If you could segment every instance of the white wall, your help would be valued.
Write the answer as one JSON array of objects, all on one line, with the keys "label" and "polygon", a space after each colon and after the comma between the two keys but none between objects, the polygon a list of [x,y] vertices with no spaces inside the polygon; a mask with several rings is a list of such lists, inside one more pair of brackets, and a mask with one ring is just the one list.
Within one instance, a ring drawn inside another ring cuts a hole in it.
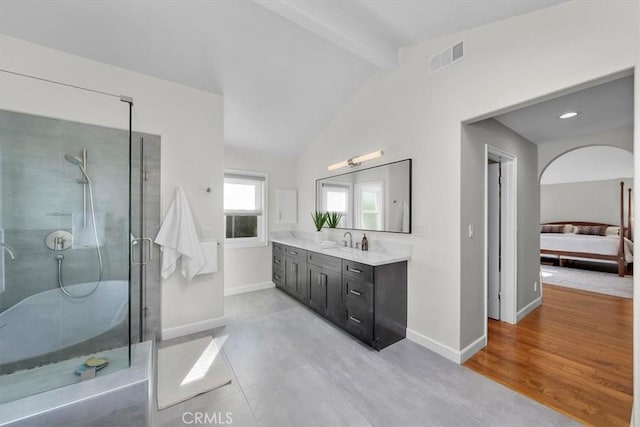
[{"label": "white wall", "polygon": [[539,186],[537,174],[537,146],[531,142],[495,120],[489,119],[462,127],[462,166],[463,174],[461,186],[461,228],[466,230],[469,224],[474,224],[475,232],[471,239],[465,232],[461,236],[461,349],[471,345],[484,335],[485,315],[484,276],[485,268],[484,239],[485,209],[484,205],[485,179],[485,144],[489,144],[510,154],[516,156],[517,214],[517,231],[518,235],[517,252],[517,303],[516,312],[523,309],[540,297],[540,286],[534,291],[534,282],[539,281],[539,242],[540,206]]},{"label": "white wall", "polygon": [[[638,40],[638,4],[634,2],[569,2],[553,7],[422,43],[402,50],[399,69],[377,73],[357,92],[305,151],[298,162],[298,179],[300,191],[300,212],[308,212],[314,209],[314,181],[324,175],[328,164],[381,148],[387,156],[380,163],[412,157],[414,161],[413,199],[414,231],[426,226],[425,236],[395,236],[371,232],[371,239],[394,239],[412,244],[412,259],[409,264],[408,325],[410,337],[452,359],[459,358],[461,347],[461,178],[465,172],[461,168],[461,122],[477,117],[489,117],[530,100],[576,85],[633,67],[637,64]],[[430,56],[462,39],[466,38],[466,59],[434,75],[429,75],[427,61]],[[311,221],[301,221],[304,230],[312,230]]]},{"label": "white wall", "polygon": [[574,138],[552,141],[538,145],[538,175],[541,176],[548,166],[556,159],[566,153],[582,147],[601,146],[617,147],[633,153],[634,127],[624,127],[603,132],[586,135]]},{"label": "white wall", "polygon": [[[267,173],[268,177],[268,232],[282,230],[289,230],[290,225],[277,224],[276,188],[295,189],[297,188],[296,176],[295,157],[277,156],[252,151],[240,150],[225,146],[224,168]],[[271,282],[271,273],[272,263],[270,246],[248,248],[225,248],[225,255],[224,264],[225,276],[224,281],[225,293],[231,294],[257,288]]]},{"label": "white wall", "polygon": [[[177,186],[182,183],[187,194],[202,235],[220,240],[223,238],[222,214],[223,152],[223,101],[222,97],[29,43],[0,34],[0,68],[111,93],[132,96],[134,100],[133,130],[160,135],[162,139],[162,205],[165,212]],[[7,74],[0,72],[0,108],[15,111],[119,128],[128,128],[128,105],[114,98]],[[162,329],[172,335],[188,331],[184,327],[194,323],[209,326],[223,321],[223,270],[216,274],[199,277],[189,284],[177,273],[162,283]],[[209,185],[215,190],[210,195],[204,191]],[[218,263],[222,265],[223,254]]]},{"label": "white wall", "polygon": [[596,146],[594,147],[586,147],[574,150],[559,157],[546,168],[540,180],[541,185],[595,181],[604,181],[614,179],[633,177],[633,156],[631,152],[616,147],[604,146]]},{"label": "white wall", "polygon": [[612,180],[542,185],[540,189],[540,209],[541,215],[540,219],[542,223],[557,221],[580,221],[599,222],[616,225],[620,224],[620,181],[625,182],[624,193],[624,221],[627,222],[627,211],[628,189],[633,187],[633,179],[616,179]]}]

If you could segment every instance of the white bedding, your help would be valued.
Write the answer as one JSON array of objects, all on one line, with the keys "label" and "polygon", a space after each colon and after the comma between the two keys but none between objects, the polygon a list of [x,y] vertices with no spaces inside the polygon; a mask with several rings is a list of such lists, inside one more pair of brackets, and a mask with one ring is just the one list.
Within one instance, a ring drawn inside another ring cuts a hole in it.
[{"label": "white bedding", "polygon": [[[593,254],[610,255],[614,256],[618,254],[619,240],[619,236],[601,236],[587,235],[568,233],[541,233],[540,242],[541,250],[550,250],[572,252],[581,252]],[[627,263],[633,262],[633,242],[625,237],[625,259]]]}]

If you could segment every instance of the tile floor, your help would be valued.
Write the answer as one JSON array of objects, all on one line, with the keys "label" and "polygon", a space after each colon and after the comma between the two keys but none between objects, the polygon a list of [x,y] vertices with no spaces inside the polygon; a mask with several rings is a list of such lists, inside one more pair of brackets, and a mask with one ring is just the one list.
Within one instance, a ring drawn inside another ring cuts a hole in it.
[{"label": "tile floor", "polygon": [[234,372],[231,384],[161,411],[152,411],[152,426],[179,426],[193,424],[195,412],[206,413],[210,416],[225,417],[229,411],[234,426],[547,426],[579,425],[573,421],[468,369],[453,363],[407,340],[402,341],[379,352],[368,348],[277,289],[268,289],[224,298],[228,326],[160,343],[165,346],[208,335],[213,335]]}]

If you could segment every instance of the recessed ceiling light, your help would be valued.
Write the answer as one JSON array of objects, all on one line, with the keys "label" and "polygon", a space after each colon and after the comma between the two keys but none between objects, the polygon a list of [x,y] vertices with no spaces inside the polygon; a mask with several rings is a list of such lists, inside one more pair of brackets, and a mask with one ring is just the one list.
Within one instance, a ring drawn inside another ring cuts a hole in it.
[{"label": "recessed ceiling light", "polygon": [[579,115],[580,113],[581,112],[572,111],[568,111],[558,116],[558,119],[570,119],[575,117]]}]

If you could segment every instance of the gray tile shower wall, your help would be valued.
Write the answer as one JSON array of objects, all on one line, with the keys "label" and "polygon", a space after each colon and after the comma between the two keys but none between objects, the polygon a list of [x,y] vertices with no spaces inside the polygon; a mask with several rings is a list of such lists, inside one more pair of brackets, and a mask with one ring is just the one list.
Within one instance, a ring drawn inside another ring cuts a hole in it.
[{"label": "gray tile shower wall", "polygon": [[[161,223],[160,191],[161,141],[159,136],[133,133],[131,156],[131,183],[130,187],[129,135],[127,131],[69,122],[4,111],[0,111],[0,229],[4,230],[4,241],[15,249],[16,259],[11,261],[5,252],[5,291],[0,293],[0,313],[32,295],[58,288],[56,252],[46,247],[43,241],[46,235],[55,230],[73,231],[73,215],[82,213],[83,200],[82,187],[77,181],[83,177],[80,169],[63,159],[65,154],[80,155],[83,147],[87,149],[87,171],[92,181],[99,233],[105,237],[101,248],[103,260],[103,280],[127,280],[129,276],[129,200],[131,200],[131,231],[138,237],[155,238]],[[131,269],[131,333],[126,320],[106,333],[64,349],[14,362],[0,365],[0,375],[81,355],[109,349],[140,341],[139,323],[142,307],[147,308],[142,313],[144,330],[141,337],[145,340],[160,336],[160,250],[153,245],[153,262],[144,267]],[[96,248],[77,248],[63,251],[63,278],[66,285],[97,281],[99,268]],[[87,213],[89,222],[91,212],[87,193]]]},{"label": "gray tile shower wall", "polygon": [[[132,145],[131,200],[132,232],[137,237],[155,238],[159,230],[161,223],[160,186],[161,170],[161,140],[160,136],[138,133],[133,133]],[[131,329],[131,336],[132,342],[139,341],[140,335],[139,329],[141,309],[143,321],[142,341],[160,337],[160,270],[160,248],[153,244],[151,261],[148,265],[132,270],[131,283],[131,304],[132,308]],[[140,286],[143,282],[142,305],[140,301]]]},{"label": "gray tile shower wall", "polygon": [[[161,226],[162,213],[161,202],[161,137],[146,135],[145,140],[145,159],[143,166],[146,172],[146,178],[144,182],[143,213],[143,233],[145,237],[155,238]],[[152,262],[144,270],[145,295],[144,302],[146,309],[144,335],[142,341],[146,341],[154,338],[158,340],[161,336],[160,314],[161,306],[161,256],[159,246],[153,244]]]},{"label": "gray tile shower wall", "polygon": [[[0,226],[4,230],[6,243],[16,249],[16,260],[11,260],[5,254],[5,292],[0,295],[0,313],[28,296],[57,287],[57,264],[54,258],[56,253],[44,245],[44,237],[53,230],[72,231],[72,213],[81,214],[83,210],[82,186],[76,181],[83,177],[78,167],[64,160],[64,154],[79,155],[85,146],[88,153],[87,171],[92,180],[95,206],[99,227],[104,227],[104,243],[101,248],[104,261],[103,279],[124,279],[128,278],[129,155],[128,132],[120,130],[2,111],[0,115],[0,139],[1,143],[0,182],[2,192]],[[95,248],[64,250],[63,271],[65,283],[71,284],[95,281],[98,276],[98,262]],[[87,193],[87,215],[90,216],[89,198]]]}]

